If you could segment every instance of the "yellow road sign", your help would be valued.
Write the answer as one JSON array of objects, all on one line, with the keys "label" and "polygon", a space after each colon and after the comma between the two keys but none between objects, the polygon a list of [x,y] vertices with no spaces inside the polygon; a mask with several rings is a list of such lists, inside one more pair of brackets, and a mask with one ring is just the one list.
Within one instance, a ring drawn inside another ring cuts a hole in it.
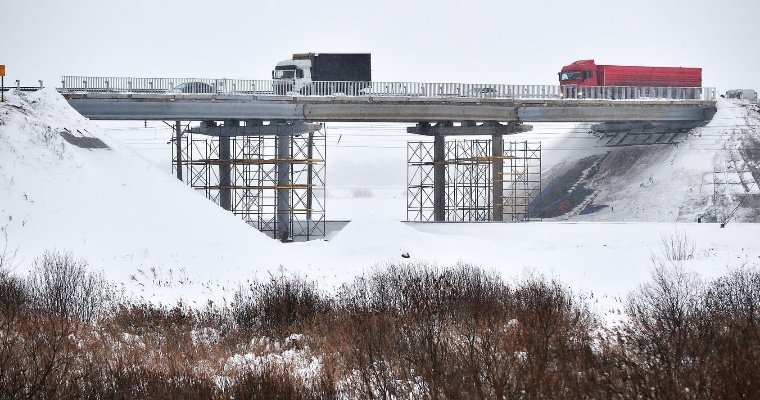
[{"label": "yellow road sign", "polygon": [[5,65],[1,65],[0,63],[0,76],[5,76]]}]

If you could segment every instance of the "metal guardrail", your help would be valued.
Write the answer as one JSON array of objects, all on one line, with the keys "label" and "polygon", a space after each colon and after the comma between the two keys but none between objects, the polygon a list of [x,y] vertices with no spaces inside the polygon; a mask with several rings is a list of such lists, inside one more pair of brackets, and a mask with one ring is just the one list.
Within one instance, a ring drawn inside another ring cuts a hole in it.
[{"label": "metal guardrail", "polygon": [[0,87],[0,91],[4,92],[13,90],[24,91],[36,91],[44,88],[43,80],[37,80],[37,85],[33,86],[22,86],[22,85],[20,80],[15,80],[14,84],[9,86],[4,84],[4,86]]},{"label": "metal guardrail", "polygon": [[149,78],[64,76],[58,89],[61,93],[161,93],[174,94],[191,93],[195,94],[212,93],[230,95],[255,95],[259,96],[274,95],[309,96],[390,96],[413,97],[451,98],[555,99],[578,100],[703,100],[712,101],[717,98],[716,88],[643,87],[530,85],[446,83],[396,82],[374,82],[318,81],[310,84],[297,92],[292,92],[292,83],[286,81],[194,78]]}]

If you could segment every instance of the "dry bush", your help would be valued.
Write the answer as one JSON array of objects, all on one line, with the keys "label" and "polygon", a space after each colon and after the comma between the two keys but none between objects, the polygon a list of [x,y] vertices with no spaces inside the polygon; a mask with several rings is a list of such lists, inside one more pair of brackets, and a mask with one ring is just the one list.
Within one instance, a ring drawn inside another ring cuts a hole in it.
[{"label": "dry bush", "polygon": [[307,400],[337,399],[338,395],[333,380],[321,374],[314,378],[313,382],[307,383],[301,378],[296,376],[286,366],[280,365],[267,364],[245,370],[235,377],[225,392],[226,398],[235,399]]},{"label": "dry bush", "polygon": [[5,314],[0,317],[3,330],[0,340],[0,398],[20,398],[41,399],[73,397],[76,392],[76,386],[81,378],[76,368],[78,348],[76,339],[77,330],[71,320],[53,315],[30,310],[26,307],[22,307],[11,315]]},{"label": "dry bush", "polygon": [[86,261],[74,260],[70,254],[47,253],[34,261],[26,285],[33,304],[40,309],[48,311],[64,317],[75,318],[85,321],[92,321],[99,316],[113,295],[103,277],[99,274],[89,271]]},{"label": "dry bush", "polygon": [[101,399],[168,399],[200,399],[223,399],[220,389],[211,377],[195,373],[188,367],[169,370],[155,369],[147,366],[121,362],[117,361],[114,365],[108,363],[102,364],[89,364],[86,379],[77,388],[76,398]]},{"label": "dry bush", "polygon": [[269,281],[252,283],[248,288],[242,288],[236,293],[231,307],[233,317],[239,327],[270,336],[286,336],[292,333],[296,333],[305,326],[313,322],[315,318],[328,312],[330,308],[329,302],[318,290],[316,284],[298,276],[288,277],[282,274],[278,276],[270,276]]},{"label": "dry bush", "polygon": [[588,393],[588,376],[577,373],[592,366],[589,333],[595,322],[591,314],[571,293],[555,283],[532,278],[511,289],[495,275],[467,265],[440,269],[421,265],[399,267],[395,266],[359,279],[341,290],[338,301],[337,330],[348,377],[346,385],[350,397],[382,399],[412,396],[431,399],[479,399],[527,397],[580,397]]},{"label": "dry bush", "polygon": [[628,319],[612,341],[606,343],[603,357],[611,395],[632,398],[668,399],[699,398],[757,398],[760,394],[760,325],[760,272],[755,268],[743,268],[730,272],[727,276],[705,283],[678,265],[657,265],[650,281],[630,296],[626,312]]},{"label": "dry bush", "polygon": [[676,261],[684,261],[694,259],[696,248],[694,241],[688,238],[688,236],[684,233],[675,232],[668,237],[663,236],[661,237],[662,251],[664,259],[671,262]]},{"label": "dry bush", "polygon": [[624,395],[654,396],[660,398],[682,398],[695,390],[692,374],[699,355],[694,352],[695,347],[694,324],[704,322],[699,312],[699,304],[702,284],[694,274],[689,273],[677,265],[660,265],[653,270],[651,280],[630,296],[626,308],[627,320],[619,336],[618,346],[622,349],[620,359],[613,362],[618,369],[616,380],[613,385],[621,385],[615,390]]},{"label": "dry bush", "polygon": [[699,337],[702,343],[702,349],[705,353],[701,380],[710,398],[760,398],[760,270],[756,267],[744,267],[731,271],[726,277],[718,278],[710,283],[702,296],[701,306],[703,310],[705,325],[700,327]]}]

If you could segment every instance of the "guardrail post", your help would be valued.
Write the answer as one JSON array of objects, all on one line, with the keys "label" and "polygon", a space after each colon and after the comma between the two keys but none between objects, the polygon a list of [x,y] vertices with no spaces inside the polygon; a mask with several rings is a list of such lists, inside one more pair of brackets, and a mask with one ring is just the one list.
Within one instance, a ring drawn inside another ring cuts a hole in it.
[{"label": "guardrail post", "polygon": [[17,90],[20,90],[20,80],[15,80]]},{"label": "guardrail post", "polygon": [[39,80],[38,83],[39,81],[39,85],[40,89],[44,88],[43,81],[44,80]]}]

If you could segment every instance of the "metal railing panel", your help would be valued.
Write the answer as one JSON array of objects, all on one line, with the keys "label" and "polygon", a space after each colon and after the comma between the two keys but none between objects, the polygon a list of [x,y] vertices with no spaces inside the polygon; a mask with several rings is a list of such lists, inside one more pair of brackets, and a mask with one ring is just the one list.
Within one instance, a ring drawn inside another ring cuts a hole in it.
[{"label": "metal railing panel", "polygon": [[699,100],[714,101],[718,95],[716,89],[711,87],[694,88],[670,87],[526,85],[498,84],[397,82],[380,82],[322,81],[312,82],[297,91],[293,89],[293,83],[288,81],[228,79],[224,78],[160,78],[62,76],[60,92],[85,92],[196,94],[210,93],[215,94],[244,95],[335,96],[395,96],[408,97],[496,99],[554,99],[577,100]]}]

